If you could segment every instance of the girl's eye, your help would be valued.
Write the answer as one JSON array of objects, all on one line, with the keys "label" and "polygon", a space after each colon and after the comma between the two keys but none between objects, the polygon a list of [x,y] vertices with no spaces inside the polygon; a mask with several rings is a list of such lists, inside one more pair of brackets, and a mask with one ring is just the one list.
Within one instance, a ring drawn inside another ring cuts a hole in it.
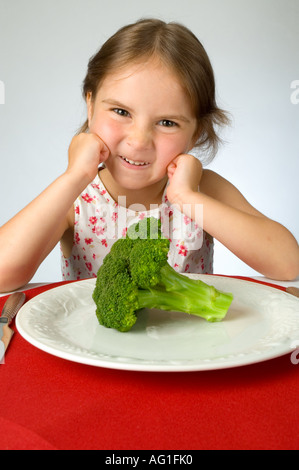
[{"label": "girl's eye", "polygon": [[114,108],[113,111],[117,114],[121,116],[128,117],[129,115],[129,114],[126,110],[119,108]]},{"label": "girl's eye", "polygon": [[161,120],[159,123],[161,126],[170,128],[171,127],[175,127],[178,125],[174,122],[169,120],[163,119],[165,120]]}]

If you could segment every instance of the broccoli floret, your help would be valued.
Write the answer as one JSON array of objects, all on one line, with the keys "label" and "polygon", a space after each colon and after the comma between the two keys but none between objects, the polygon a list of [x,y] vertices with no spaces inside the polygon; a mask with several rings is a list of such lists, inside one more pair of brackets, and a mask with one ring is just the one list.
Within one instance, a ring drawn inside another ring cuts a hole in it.
[{"label": "broccoli floret", "polygon": [[[232,294],[222,292],[213,287],[199,280],[194,280],[176,272],[168,263],[169,241],[162,236],[160,221],[152,218],[147,218],[129,228],[126,238],[116,241],[110,252],[105,258],[103,264],[98,271],[96,285],[92,295],[97,307],[96,312],[99,323],[103,326],[121,331],[129,331],[136,322],[138,311],[144,308],[154,308],[169,311],[177,311],[199,316],[211,322],[223,320],[233,299]],[[152,234],[154,239],[149,238]],[[136,234],[140,235],[139,239]]]}]

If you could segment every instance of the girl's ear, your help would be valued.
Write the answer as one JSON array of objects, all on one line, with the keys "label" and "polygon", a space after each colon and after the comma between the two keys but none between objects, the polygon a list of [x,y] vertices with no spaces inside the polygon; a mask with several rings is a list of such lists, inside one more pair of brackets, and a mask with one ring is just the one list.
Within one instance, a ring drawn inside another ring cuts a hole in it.
[{"label": "girl's ear", "polygon": [[88,125],[90,128],[90,124],[93,114],[93,104],[92,93],[90,92],[88,92],[86,96],[87,109]]}]

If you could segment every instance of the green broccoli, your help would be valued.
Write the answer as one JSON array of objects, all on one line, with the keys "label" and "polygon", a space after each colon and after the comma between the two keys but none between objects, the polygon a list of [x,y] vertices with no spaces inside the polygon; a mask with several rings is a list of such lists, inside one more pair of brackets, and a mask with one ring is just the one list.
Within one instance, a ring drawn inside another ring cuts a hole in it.
[{"label": "green broccoli", "polygon": [[93,295],[96,306],[96,313],[99,323],[105,327],[112,328],[122,332],[129,331],[136,322],[138,311],[144,308],[154,308],[169,311],[182,312],[199,316],[210,322],[221,321],[225,316],[233,299],[232,294],[221,292],[215,288],[199,280],[191,279],[184,275],[177,273],[168,263],[169,240],[162,236],[160,222],[153,218],[146,218],[128,229],[126,237],[115,242],[99,270]]}]

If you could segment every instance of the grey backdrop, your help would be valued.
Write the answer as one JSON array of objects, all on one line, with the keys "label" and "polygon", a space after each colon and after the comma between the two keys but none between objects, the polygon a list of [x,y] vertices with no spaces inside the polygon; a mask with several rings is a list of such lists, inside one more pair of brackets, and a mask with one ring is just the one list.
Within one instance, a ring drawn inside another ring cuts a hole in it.
[{"label": "grey backdrop", "polygon": [[[215,70],[219,103],[233,115],[233,125],[224,134],[227,143],[210,166],[237,186],[249,201],[262,212],[285,224],[299,240],[298,198],[299,152],[299,0],[187,0],[183,2],[165,1],[117,0],[0,0],[0,168],[1,174],[0,195],[1,199],[0,226],[39,193],[66,168],[68,146],[73,135],[85,118],[85,105],[81,96],[81,84],[85,74],[88,60],[106,39],[120,27],[141,17],[155,16],[168,21],[180,21],[193,30],[205,46]],[[216,242],[215,257],[215,273],[251,275],[257,274]],[[61,280],[58,246],[42,265],[34,278],[35,282]]]}]

